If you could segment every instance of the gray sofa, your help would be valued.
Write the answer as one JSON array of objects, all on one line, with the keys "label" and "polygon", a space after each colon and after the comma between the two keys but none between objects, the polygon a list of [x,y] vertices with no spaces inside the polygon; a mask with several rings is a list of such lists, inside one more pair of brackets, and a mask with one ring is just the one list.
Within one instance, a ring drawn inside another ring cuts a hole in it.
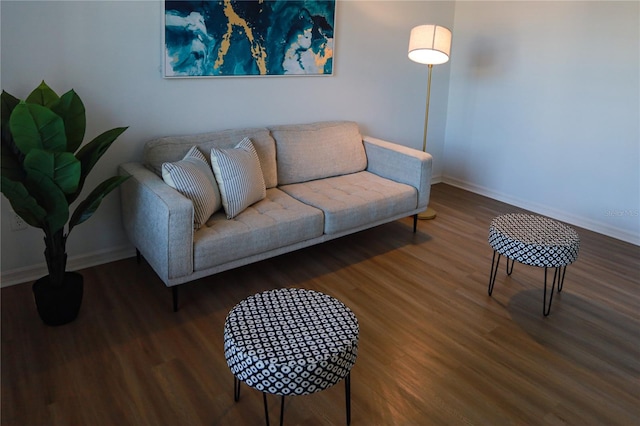
[{"label": "gray sofa", "polygon": [[[177,310],[177,286],[206,276],[333,239],[405,217],[414,215],[414,233],[417,214],[426,208],[429,201],[432,157],[427,153],[371,137],[362,137],[356,122],[341,121],[257,128],[235,129],[203,134],[161,138],[147,142],[144,147],[143,162],[121,164],[119,174],[132,176],[120,188],[124,228],[129,239],[165,284],[173,289],[174,310]],[[225,208],[220,208],[199,226],[194,225],[194,202],[163,181],[163,164],[180,161],[195,145],[212,165],[211,148],[231,150],[244,138],[249,138],[255,150],[263,179],[253,179],[265,196],[230,219]]]}]

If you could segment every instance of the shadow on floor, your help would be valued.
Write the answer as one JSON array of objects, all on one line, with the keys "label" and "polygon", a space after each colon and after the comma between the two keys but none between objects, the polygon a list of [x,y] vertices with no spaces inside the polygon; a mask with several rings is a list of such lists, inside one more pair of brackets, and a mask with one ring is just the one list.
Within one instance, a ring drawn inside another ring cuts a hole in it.
[{"label": "shadow on floor", "polygon": [[[549,316],[544,317],[542,313],[543,288],[520,291],[510,299],[507,308],[514,322],[539,343],[548,349],[576,363],[581,363],[581,367],[593,371],[631,375],[636,377],[640,376],[640,349],[638,343],[638,330],[640,330],[640,321],[636,318],[617,312],[613,308],[571,293],[565,289],[560,293],[555,292]],[[607,348],[606,352],[597,348]]]}]

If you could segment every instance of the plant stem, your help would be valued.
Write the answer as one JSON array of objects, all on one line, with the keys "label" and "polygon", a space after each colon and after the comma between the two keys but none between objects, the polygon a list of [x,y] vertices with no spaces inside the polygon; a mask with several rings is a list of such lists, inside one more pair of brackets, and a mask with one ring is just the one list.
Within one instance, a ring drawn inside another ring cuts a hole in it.
[{"label": "plant stem", "polygon": [[67,237],[64,233],[64,228],[60,228],[57,232],[52,233],[45,229],[45,250],[44,254],[46,259],[50,282],[53,287],[58,287],[62,286],[65,277],[67,256],[66,251],[66,241]]}]

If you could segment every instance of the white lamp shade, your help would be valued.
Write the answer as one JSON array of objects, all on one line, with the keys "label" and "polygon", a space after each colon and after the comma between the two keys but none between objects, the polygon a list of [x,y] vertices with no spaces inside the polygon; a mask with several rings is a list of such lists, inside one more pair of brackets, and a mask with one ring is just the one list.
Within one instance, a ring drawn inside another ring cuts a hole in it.
[{"label": "white lamp shade", "polygon": [[412,61],[423,64],[433,64],[433,65],[446,63],[449,59],[451,44],[452,34],[450,30],[444,27],[436,25],[421,25],[415,27],[411,30],[408,53],[408,56]]}]

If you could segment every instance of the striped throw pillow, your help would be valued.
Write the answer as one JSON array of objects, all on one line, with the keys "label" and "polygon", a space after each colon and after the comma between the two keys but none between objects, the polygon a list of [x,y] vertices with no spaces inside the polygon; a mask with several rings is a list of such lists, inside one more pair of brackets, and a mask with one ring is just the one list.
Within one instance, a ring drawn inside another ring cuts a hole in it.
[{"label": "striped throw pillow", "polygon": [[257,153],[250,139],[246,137],[233,148],[227,149],[211,148],[211,162],[214,174],[220,190],[223,206],[228,219],[232,219],[249,206],[266,197],[266,187],[262,171]]},{"label": "striped throw pillow", "polygon": [[205,157],[195,145],[188,152],[182,161],[171,163],[167,162],[162,165],[162,176],[164,181],[170,186],[192,201],[194,208],[194,228],[199,229],[209,218],[213,213],[221,208],[221,199],[219,190],[211,169]]}]

